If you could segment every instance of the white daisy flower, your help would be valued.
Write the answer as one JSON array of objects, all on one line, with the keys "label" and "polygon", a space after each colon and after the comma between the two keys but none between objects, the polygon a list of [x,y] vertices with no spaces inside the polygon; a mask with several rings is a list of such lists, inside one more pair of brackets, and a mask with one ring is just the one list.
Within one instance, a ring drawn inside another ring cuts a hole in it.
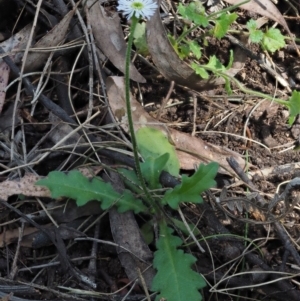
[{"label": "white daisy flower", "polygon": [[118,10],[123,12],[123,16],[124,14],[129,20],[133,15],[137,18],[143,18],[150,19],[151,16],[153,16],[158,6],[153,0],[119,0],[119,4],[117,7]]}]

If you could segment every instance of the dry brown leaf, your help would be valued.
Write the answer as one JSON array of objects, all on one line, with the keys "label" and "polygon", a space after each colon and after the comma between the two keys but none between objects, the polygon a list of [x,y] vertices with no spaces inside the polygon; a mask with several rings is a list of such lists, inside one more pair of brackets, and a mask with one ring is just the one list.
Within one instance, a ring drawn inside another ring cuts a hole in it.
[{"label": "dry brown leaf", "polygon": [[[24,229],[22,240],[20,243],[21,246],[29,248],[37,248],[52,245],[52,242],[45,239],[45,234],[41,230],[32,227],[28,227]],[[14,243],[18,240],[19,236],[19,229],[11,229],[13,230],[8,230],[0,234],[0,248],[1,248],[12,243]],[[63,227],[59,227],[58,231],[62,238],[63,239],[70,239],[80,236],[82,235],[71,230],[67,229]],[[43,226],[44,229],[53,227],[52,223],[44,225]],[[93,212],[90,212],[90,216],[94,214]],[[99,202],[98,207],[100,208]]]},{"label": "dry brown leaf", "polygon": [[[67,224],[79,219],[85,216],[98,215],[102,213],[103,211],[98,201],[93,201],[89,202],[83,206],[79,207],[77,206],[75,201],[69,199],[67,203],[63,203],[55,201],[54,202],[45,204],[48,212],[51,216],[58,224],[67,223]],[[31,248],[35,246],[38,238],[41,231],[39,229],[32,227],[26,227],[24,230],[21,245],[25,247]],[[0,248],[15,242],[18,240],[19,234],[18,229],[10,229],[0,234]],[[38,213],[38,217],[43,217],[47,218],[47,213],[43,210]],[[60,233],[65,240],[67,238],[62,235],[65,233],[63,228]],[[53,226],[51,222],[50,224],[43,225],[45,228]]]},{"label": "dry brown leaf", "polygon": [[[296,50],[298,50],[297,45],[296,47],[295,42],[292,34],[283,16],[272,1],[270,0],[250,0],[249,2],[240,6],[240,8],[253,12],[266,17],[282,25],[284,28],[288,33],[291,38]],[[241,0],[223,0],[226,2],[232,5],[234,5],[238,4],[242,2]],[[299,56],[299,51],[298,54]]]},{"label": "dry brown leaf", "polygon": [[[31,24],[29,24],[20,31],[8,39],[1,43],[0,42],[0,47],[2,47],[5,52],[10,52],[17,49],[21,50],[25,48],[29,39],[31,28]],[[5,100],[6,93],[5,90],[7,86],[9,78],[10,70],[6,63],[0,58],[0,113],[1,113]],[[10,54],[10,58],[16,63],[18,63],[23,55],[22,51]]]},{"label": "dry brown leaf", "polygon": [[[114,66],[124,73],[125,73],[125,58],[126,50],[127,46],[124,40],[123,32],[120,23],[120,19],[117,13],[115,13],[111,16],[107,16],[103,7],[101,5],[99,0],[95,4],[95,0],[90,0],[86,2],[89,8],[89,17],[92,28],[93,34],[95,38],[97,45]],[[146,81],[144,77],[140,74],[131,62],[130,69],[130,78],[135,81],[141,83],[145,83]]]},{"label": "dry brown leaf", "polygon": [[13,298],[13,293],[12,292],[10,293],[9,294],[4,296],[0,298],[0,301],[10,301],[11,299],[12,296]]},{"label": "dry brown leaf", "polygon": [[[180,163],[182,169],[194,169],[196,164],[197,165],[202,162],[207,162],[214,161],[219,163],[222,168],[220,171],[227,174],[231,169],[226,161],[226,157],[233,156],[241,166],[243,168],[245,165],[245,161],[239,154],[225,148],[219,146],[215,146],[200,139],[173,129],[151,117],[137,101],[136,101],[131,94],[132,117],[133,116],[134,125],[136,132],[140,127],[147,126],[156,128],[162,131],[168,138],[172,140],[176,148]],[[121,124],[124,130],[128,131],[127,115],[124,109],[126,107],[124,95],[125,95],[124,77],[109,77],[106,82],[107,86],[107,92],[110,105],[115,117]]]},{"label": "dry brown leaf", "polygon": [[12,195],[22,194],[28,196],[47,197],[51,197],[50,192],[47,188],[40,186],[35,186],[36,182],[42,178],[33,174],[26,174],[24,177],[19,180],[7,180],[1,183],[0,184],[0,198],[7,201],[8,197]]},{"label": "dry brown leaf", "polygon": [[[192,68],[179,58],[168,38],[163,24],[160,17],[159,10],[157,10],[155,14],[147,23],[146,28],[147,44],[153,60],[157,68],[163,76],[170,80],[175,82],[180,85],[188,87],[198,91],[209,90],[226,82],[223,78],[213,78],[206,80],[199,77]],[[231,69],[226,71],[227,75],[233,76],[243,68],[244,63],[246,60],[246,53],[238,48],[235,52],[234,61]],[[157,0],[157,1],[159,5],[159,0]]]},{"label": "dry brown leaf", "polygon": [[[58,24],[38,41],[32,48],[40,48],[45,49],[51,47],[56,47],[64,41],[70,22],[77,8],[77,6],[67,14],[64,17]],[[26,63],[25,68],[26,72],[32,71],[44,66],[45,62],[49,56],[49,52],[41,52],[36,51],[32,52],[29,52],[26,59]]]},{"label": "dry brown leaf", "polygon": [[[8,245],[17,241],[19,237],[19,230],[17,229],[13,229],[1,233],[0,236],[0,248],[2,248],[6,245]],[[24,229],[23,234],[23,238],[27,238],[25,237],[27,236],[38,231],[39,230],[33,227],[28,227]],[[22,246],[27,247],[31,247],[32,243],[26,239],[23,239],[21,243]]]},{"label": "dry brown leaf", "polygon": [[[71,133],[74,129],[68,124],[62,122],[61,119],[52,113],[50,113],[49,116],[49,120],[52,124],[51,131],[49,134],[49,137],[54,144],[58,143],[61,140]],[[78,132],[76,132],[60,145],[75,145],[79,143],[84,143],[85,141],[80,135]]]}]

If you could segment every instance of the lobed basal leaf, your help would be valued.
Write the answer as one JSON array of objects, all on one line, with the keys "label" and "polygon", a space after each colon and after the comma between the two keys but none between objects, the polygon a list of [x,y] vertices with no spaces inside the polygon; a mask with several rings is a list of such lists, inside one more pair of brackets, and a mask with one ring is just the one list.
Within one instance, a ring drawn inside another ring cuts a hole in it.
[{"label": "lobed basal leaf", "polygon": [[162,200],[163,204],[168,204],[172,209],[177,209],[181,202],[189,202],[198,203],[202,202],[202,198],[200,195],[201,193],[214,186],[216,182],[214,179],[217,173],[218,168],[218,164],[214,162],[205,165],[201,164],[195,174],[190,177],[183,175],[182,177],[182,181],[181,185],[176,186],[174,189],[167,191],[165,195]]},{"label": "lobed basal leaf", "polygon": [[200,301],[203,299],[198,290],[202,288],[206,285],[202,276],[190,268],[196,262],[196,258],[190,254],[186,254],[181,250],[176,248],[183,244],[179,237],[172,235],[173,230],[169,228],[164,224],[160,226],[160,237],[157,243],[157,250],[154,255],[154,260],[153,265],[157,272],[156,276],[154,278],[152,286],[152,290],[159,293],[156,298],[156,300],[184,301]]},{"label": "lobed basal leaf", "polygon": [[143,201],[134,198],[130,191],[126,190],[121,194],[115,191],[111,184],[104,182],[101,178],[97,177],[90,180],[84,176],[78,171],[73,170],[66,174],[65,173],[56,171],[50,172],[47,178],[38,181],[35,185],[45,186],[50,190],[53,198],[68,197],[76,200],[77,206],[84,206],[88,201],[95,200],[100,201],[102,210],[105,210],[109,208],[113,205],[117,206],[119,212],[123,212],[132,210],[136,213],[147,211],[147,207],[141,202]]}]

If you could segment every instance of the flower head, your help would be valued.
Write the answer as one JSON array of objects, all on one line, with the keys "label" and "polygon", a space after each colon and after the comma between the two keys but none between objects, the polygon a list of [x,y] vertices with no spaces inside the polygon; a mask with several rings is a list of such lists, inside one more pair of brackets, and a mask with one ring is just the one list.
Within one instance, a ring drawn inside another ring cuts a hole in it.
[{"label": "flower head", "polygon": [[140,18],[140,17],[148,19],[152,16],[153,16],[158,6],[153,0],[119,0],[119,4],[117,8],[120,12],[121,10],[125,16],[129,19],[133,16],[137,17],[135,18]]}]

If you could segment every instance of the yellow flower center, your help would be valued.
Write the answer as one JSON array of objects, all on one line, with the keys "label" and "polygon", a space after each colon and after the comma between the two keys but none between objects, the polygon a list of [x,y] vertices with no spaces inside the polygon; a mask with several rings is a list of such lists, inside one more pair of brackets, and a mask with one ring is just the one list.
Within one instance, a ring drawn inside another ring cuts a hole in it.
[{"label": "yellow flower center", "polygon": [[144,8],[144,4],[140,2],[133,2],[131,6],[133,9],[138,10],[142,10]]}]

